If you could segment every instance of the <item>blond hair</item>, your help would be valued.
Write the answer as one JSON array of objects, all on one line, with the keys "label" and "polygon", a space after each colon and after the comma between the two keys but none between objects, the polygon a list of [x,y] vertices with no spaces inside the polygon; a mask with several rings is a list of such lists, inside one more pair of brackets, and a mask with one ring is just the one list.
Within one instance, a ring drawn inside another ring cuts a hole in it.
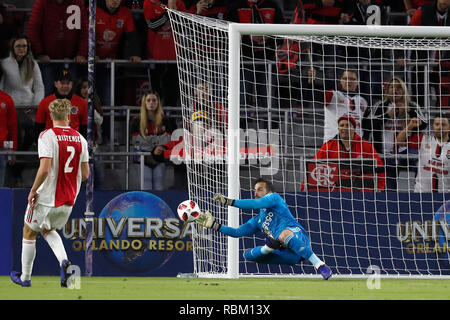
[{"label": "blond hair", "polygon": [[[398,77],[394,77],[393,79],[386,84],[386,93],[387,91],[388,93],[389,86],[394,86],[396,83],[400,85],[401,89],[402,87],[404,101],[405,105],[409,105],[409,104],[411,101],[411,97],[409,96],[408,89],[406,84],[402,79]],[[394,100],[394,96],[387,93],[386,94],[386,96],[389,101],[393,102]]]},{"label": "blond hair", "polygon": [[72,107],[71,102],[67,99],[57,99],[53,101],[52,101],[49,106],[49,110],[51,114],[53,120],[59,121],[63,121],[68,119],[68,116]]},{"label": "blond hair", "polygon": [[[151,91],[153,92],[146,93],[142,98],[140,114],[140,133],[142,137],[146,137],[149,135],[148,130],[148,120],[152,121],[154,124],[154,128],[156,133],[162,133],[162,124],[164,115],[160,97],[157,92]],[[146,98],[150,95],[154,95],[157,99],[158,105],[155,111],[148,111],[146,107]]]}]

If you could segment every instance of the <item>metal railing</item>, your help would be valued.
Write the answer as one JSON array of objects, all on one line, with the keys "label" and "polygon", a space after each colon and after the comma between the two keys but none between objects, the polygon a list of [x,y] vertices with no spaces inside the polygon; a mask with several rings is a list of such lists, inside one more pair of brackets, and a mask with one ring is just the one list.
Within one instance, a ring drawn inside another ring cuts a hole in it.
[{"label": "metal railing", "polygon": [[[149,67],[154,64],[175,64],[177,61],[169,60],[143,60],[139,63],[133,63],[127,60],[117,60],[99,60],[95,63],[102,64],[109,64],[110,68],[111,106],[104,106],[104,116],[109,117],[110,132],[109,135],[109,151],[96,151],[94,155],[102,158],[101,163],[110,163],[112,166],[125,163],[126,167],[126,187],[128,190],[129,182],[129,156],[140,156],[140,163],[141,169],[144,164],[144,157],[151,153],[145,152],[130,152],[130,148],[129,125],[133,111],[139,111],[139,107],[133,106],[116,106],[116,100],[114,94],[116,90],[116,66],[130,66],[134,67],[147,68],[147,74],[150,82]],[[267,117],[267,123],[270,131],[272,120],[280,117],[289,118],[292,113],[298,110],[294,110],[281,108],[273,108],[272,103],[272,99],[268,99],[268,106],[262,110],[255,109],[254,112],[262,113],[259,117],[263,116]],[[115,136],[117,121],[119,117],[124,117],[125,125],[125,144],[126,152],[115,151],[115,146],[116,136]],[[425,91],[425,108],[429,110],[431,114],[437,110],[428,109],[430,95],[428,94],[430,84],[428,76],[428,69],[436,65],[432,63],[419,63],[415,62],[410,66],[417,66],[421,65],[424,67],[425,81],[424,85]],[[267,88],[268,96],[271,97],[273,88],[272,83],[272,79],[275,62],[271,62],[272,66],[268,68],[267,79],[268,79]],[[0,151],[0,154],[27,156],[36,156],[38,152],[30,151]],[[316,116],[322,116],[320,109],[310,108],[305,108],[301,110],[305,114],[313,114]],[[315,149],[321,146],[309,146],[304,154],[307,158],[315,156]],[[180,114],[176,116],[181,118],[181,113],[180,107],[172,106],[164,107],[165,111],[174,112],[180,112]],[[49,63],[75,64],[74,60],[66,59],[53,60]],[[282,149],[285,156],[288,156],[289,147],[285,144]],[[333,67],[340,66],[347,66],[348,64],[344,62],[333,63]],[[384,157],[398,158],[407,157],[403,155],[388,155]],[[289,122],[284,122],[284,132],[288,132]],[[142,189],[143,184],[143,170],[141,170],[140,183]],[[126,161],[117,161],[115,157],[126,157]],[[384,63],[387,65],[392,66],[392,63]],[[408,157],[416,158],[415,154]],[[26,109],[31,107],[16,107]],[[19,11],[26,11],[26,9],[20,9]],[[359,63],[362,67],[365,63]],[[319,65],[323,68],[323,63]],[[406,66],[408,69],[408,62]]]},{"label": "metal railing", "polygon": [[[130,151],[130,129],[129,125],[133,113],[141,108],[134,106],[117,106],[115,107],[105,107],[104,116],[111,118],[114,124],[117,120],[118,115],[115,111],[120,110],[120,116],[125,118],[124,135],[125,143],[121,146],[125,146],[125,151],[117,151],[113,140],[109,147],[110,151],[103,151],[98,148],[93,150],[92,155],[97,165],[104,165],[109,164],[113,170],[116,165],[125,166],[125,189],[129,191],[130,185],[130,158],[139,157],[140,174],[139,179],[139,185],[142,190],[144,186],[144,169],[145,161],[144,157],[153,154],[150,152],[142,152]],[[301,145],[293,147],[288,145],[285,136],[292,124],[302,126],[302,123],[285,121],[283,128],[280,128],[284,134],[280,135],[279,144],[279,157],[285,161],[299,161],[303,162],[312,159],[321,145]],[[273,121],[278,118],[287,119],[291,116],[292,110],[288,109],[271,109],[259,110],[255,108],[251,112],[259,113],[258,119],[269,119],[269,114],[274,113],[270,117]],[[35,157],[37,163],[37,151],[22,151],[0,150],[0,155],[17,156]],[[383,155],[379,155],[384,159],[418,159],[416,154],[405,155],[401,154]],[[172,112],[178,112],[178,114],[172,115],[180,119],[182,117],[180,108],[174,107],[167,107],[165,111]],[[323,115],[323,110],[319,113],[317,109],[306,109],[306,111],[314,112],[315,117]],[[19,106],[18,109],[29,109],[30,107]],[[33,161],[25,161],[30,165]],[[244,111],[240,112],[244,115]],[[36,109],[36,107],[31,108]]]}]

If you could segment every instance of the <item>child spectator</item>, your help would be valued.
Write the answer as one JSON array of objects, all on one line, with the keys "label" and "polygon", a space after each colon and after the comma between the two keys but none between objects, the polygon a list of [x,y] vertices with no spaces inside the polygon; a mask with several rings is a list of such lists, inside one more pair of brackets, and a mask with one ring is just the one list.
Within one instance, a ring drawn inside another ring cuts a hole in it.
[{"label": "child spectator", "polygon": [[[103,111],[100,99],[95,92],[93,97],[94,113],[94,126],[93,130],[94,134],[94,148],[96,148],[98,144],[101,144],[102,140],[102,128],[101,126],[103,122]],[[102,158],[98,156],[94,156],[94,187],[100,190],[103,186],[104,176],[104,166],[98,163]],[[88,93],[89,83],[87,77],[81,77],[76,83],[74,87],[74,94],[78,95],[84,99],[88,102]]]},{"label": "child spectator", "polygon": [[[101,101],[98,95],[95,92],[93,97],[94,113],[94,132],[95,134],[94,139],[96,143],[101,144],[102,142],[102,128],[101,126],[103,122],[103,109],[101,105]],[[81,77],[76,83],[73,90],[75,94],[83,98],[88,102],[88,89],[89,83],[87,77]]]},{"label": "child spectator", "polygon": [[303,0],[303,7],[305,14],[306,24],[334,24],[347,23],[349,22],[353,7],[353,1],[349,0]]}]

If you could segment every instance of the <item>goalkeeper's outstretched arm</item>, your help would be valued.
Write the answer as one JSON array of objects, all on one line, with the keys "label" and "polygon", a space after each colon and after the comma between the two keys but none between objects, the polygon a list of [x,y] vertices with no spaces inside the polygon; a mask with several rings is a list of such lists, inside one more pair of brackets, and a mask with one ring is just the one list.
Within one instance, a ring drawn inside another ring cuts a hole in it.
[{"label": "goalkeeper's outstretched arm", "polygon": [[196,221],[199,224],[204,227],[212,229],[220,232],[228,236],[236,238],[253,235],[258,229],[255,217],[254,217],[247,222],[236,228],[225,226],[218,223],[211,214],[211,213],[207,211],[201,214]]},{"label": "goalkeeper's outstretched arm", "polygon": [[225,206],[225,205],[237,207],[241,209],[260,209],[269,208],[274,205],[274,198],[269,196],[265,196],[258,199],[248,199],[236,200],[227,198],[221,194],[216,194],[212,199],[221,203]]}]

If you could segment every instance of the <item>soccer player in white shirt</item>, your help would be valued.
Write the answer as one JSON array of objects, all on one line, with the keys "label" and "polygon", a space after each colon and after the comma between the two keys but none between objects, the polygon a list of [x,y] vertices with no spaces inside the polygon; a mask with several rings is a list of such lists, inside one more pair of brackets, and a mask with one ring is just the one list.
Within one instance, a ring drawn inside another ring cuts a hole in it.
[{"label": "soccer player in white shirt", "polygon": [[10,277],[13,282],[24,287],[30,287],[32,269],[36,253],[36,238],[39,232],[48,243],[59,262],[61,274],[61,287],[67,287],[67,280],[69,276],[67,270],[70,265],[62,240],[56,229],[61,229],[67,222],[78,194],[82,182],[89,177],[89,158],[86,140],[80,133],[69,127],[69,118],[71,107],[70,101],[66,99],[57,99],[51,103],[49,107],[54,127],[41,132],[38,141],[38,150],[40,161],[40,165],[33,184],[28,196],[28,203],[24,219],[22,250],[22,272],[12,271]]},{"label": "soccer player in white shirt", "polygon": [[404,146],[407,142],[410,148],[415,148],[419,150],[418,172],[416,178],[414,192],[450,192],[450,139],[449,135],[450,129],[450,124],[447,116],[437,116],[433,122],[433,134],[427,134],[422,133],[409,136],[409,133],[421,124],[421,120],[417,118],[413,118],[405,129],[398,134],[397,139],[397,143]]}]

